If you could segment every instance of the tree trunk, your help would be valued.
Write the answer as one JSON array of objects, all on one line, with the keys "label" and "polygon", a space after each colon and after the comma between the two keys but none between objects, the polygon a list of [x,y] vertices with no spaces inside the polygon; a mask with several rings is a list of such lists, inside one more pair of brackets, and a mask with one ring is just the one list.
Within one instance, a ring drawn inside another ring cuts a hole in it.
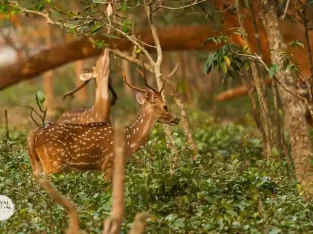
[{"label": "tree trunk", "polygon": [[292,74],[288,71],[282,71],[283,66],[280,54],[285,48],[282,36],[279,30],[279,24],[275,6],[268,0],[263,0],[263,11],[261,11],[261,15],[268,37],[269,44],[271,51],[271,55],[272,63],[279,65],[280,68],[276,74],[277,78],[282,85],[278,84],[279,95],[282,101],[283,107],[285,114],[285,122],[289,131],[292,150],[292,154],[294,161],[296,178],[301,184],[306,185],[313,182],[313,169],[310,163],[312,149],[312,145],[309,137],[308,128],[305,121],[305,109],[304,103],[286,91],[285,87],[293,93],[296,93],[296,88],[295,81]]}]

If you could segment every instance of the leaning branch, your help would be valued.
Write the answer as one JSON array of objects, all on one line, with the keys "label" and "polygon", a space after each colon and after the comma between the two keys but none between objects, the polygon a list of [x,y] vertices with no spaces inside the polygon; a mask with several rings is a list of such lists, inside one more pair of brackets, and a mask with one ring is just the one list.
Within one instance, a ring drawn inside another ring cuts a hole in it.
[{"label": "leaning branch", "polygon": [[46,190],[50,197],[55,200],[55,202],[63,206],[65,210],[66,210],[70,221],[69,224],[66,234],[78,234],[80,231],[79,223],[78,218],[77,211],[75,206],[72,202],[68,200],[63,196],[56,190],[53,187],[48,180],[44,179],[41,179],[38,181],[42,188]]},{"label": "leaning branch", "polygon": [[[49,70],[55,69],[68,63],[100,55],[102,50],[98,48],[86,37],[81,37],[80,39],[67,43],[56,45],[50,48],[42,49],[38,53],[22,59],[14,64],[5,67],[0,69],[0,90],[16,84],[22,81],[34,78]],[[206,25],[204,26],[185,26],[179,25],[174,27],[169,27],[157,29],[163,51],[180,50],[212,50],[216,49],[216,45],[210,44],[202,46],[203,42],[210,36],[215,36],[213,29]],[[109,38],[101,35],[98,35],[91,38],[94,40],[101,40],[108,44],[108,47],[115,50],[126,51],[131,50],[133,46],[132,42],[122,39]],[[155,44],[150,29],[143,29],[138,31],[135,35],[138,39],[139,36],[145,44]],[[147,51],[153,53],[156,51],[154,47],[143,46]],[[177,35],[179,35],[179,40],[177,40]],[[62,51],[62,56],[60,56],[60,51]]]},{"label": "leaning branch", "polygon": [[125,138],[125,134],[123,126],[116,121],[114,132],[114,155],[115,159],[114,166],[113,182],[112,201],[112,205],[111,216],[104,221],[104,227],[103,234],[116,234],[120,233],[121,225],[123,219],[124,211],[124,191],[125,169],[125,164],[128,153],[126,149]]}]

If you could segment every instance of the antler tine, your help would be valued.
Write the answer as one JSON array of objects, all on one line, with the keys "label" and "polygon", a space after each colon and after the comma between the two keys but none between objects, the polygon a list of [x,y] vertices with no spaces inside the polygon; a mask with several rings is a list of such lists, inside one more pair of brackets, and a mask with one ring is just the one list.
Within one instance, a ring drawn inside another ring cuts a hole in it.
[{"label": "antler tine", "polygon": [[63,99],[64,101],[67,96],[72,96],[73,98],[73,94],[78,91],[86,85],[87,85],[90,80],[90,79],[86,81],[76,88],[68,92],[63,96]]},{"label": "antler tine", "polygon": [[163,81],[163,85],[159,92],[157,93],[161,94],[164,89],[165,85],[165,83],[167,82]]},{"label": "antler tine", "polygon": [[156,93],[158,93],[158,91],[149,85],[146,78],[146,72],[143,60],[142,59],[142,63],[143,71],[141,71],[137,68],[136,68],[139,73],[143,76],[146,87],[147,87],[152,90]]},{"label": "antler tine", "polygon": [[126,85],[127,85],[131,88],[140,92],[146,92],[146,90],[144,89],[142,89],[133,85],[129,83],[128,82],[125,74],[121,66],[116,57],[114,53],[113,54],[113,55],[118,65],[122,76]]}]

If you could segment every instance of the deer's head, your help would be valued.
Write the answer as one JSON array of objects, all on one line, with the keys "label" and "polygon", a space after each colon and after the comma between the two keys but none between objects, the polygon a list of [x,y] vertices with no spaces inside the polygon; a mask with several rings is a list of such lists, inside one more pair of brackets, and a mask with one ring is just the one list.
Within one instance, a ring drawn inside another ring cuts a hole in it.
[{"label": "deer's head", "polygon": [[99,89],[100,92],[106,92],[107,88],[107,87],[102,84],[103,81],[104,83],[106,79],[108,79],[110,71],[109,67],[110,63],[109,56],[109,49],[105,48],[101,56],[96,63],[96,65],[92,67],[92,71],[90,72],[84,73],[79,76],[80,80],[87,82],[91,80],[91,79],[95,79],[96,81],[97,91],[98,89],[98,87],[103,87],[103,91],[102,89]]},{"label": "deer's head", "polygon": [[137,69],[140,72],[144,79],[145,83],[146,89],[143,89],[135,86],[129,83],[128,82],[126,76],[121,67],[118,61],[117,62],[118,64],[125,83],[127,85],[134,90],[138,91],[136,95],[137,102],[143,106],[147,112],[151,114],[156,121],[161,123],[166,124],[173,126],[178,124],[179,122],[179,118],[171,112],[171,111],[168,107],[164,102],[161,95],[163,90],[164,90],[165,82],[163,83],[163,87],[158,91],[151,87],[147,82],[147,80],[145,74],[145,69],[143,65],[143,72],[142,72]]},{"label": "deer's head", "polygon": [[144,106],[147,112],[151,113],[152,116],[159,122],[164,124],[168,124],[172,126],[176,125],[179,123],[179,119],[175,116],[164,102],[161,97],[161,93],[157,92],[153,90],[148,89],[144,91],[146,92],[137,92],[136,97],[138,103]]}]

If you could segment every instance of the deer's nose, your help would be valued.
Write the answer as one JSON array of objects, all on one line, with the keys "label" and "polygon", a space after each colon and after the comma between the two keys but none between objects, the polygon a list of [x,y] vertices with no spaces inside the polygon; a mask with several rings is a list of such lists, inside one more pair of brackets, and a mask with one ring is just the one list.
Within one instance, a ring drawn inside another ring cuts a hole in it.
[{"label": "deer's nose", "polygon": [[180,120],[177,116],[172,122],[172,123],[177,124],[178,124]]}]

